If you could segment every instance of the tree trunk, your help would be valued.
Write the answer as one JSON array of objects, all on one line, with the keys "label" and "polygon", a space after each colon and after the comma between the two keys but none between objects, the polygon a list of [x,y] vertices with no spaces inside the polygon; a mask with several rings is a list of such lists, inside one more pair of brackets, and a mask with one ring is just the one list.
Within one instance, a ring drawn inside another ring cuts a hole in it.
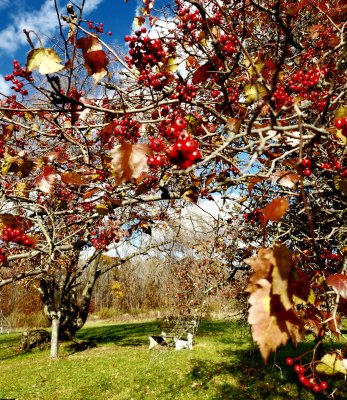
[{"label": "tree trunk", "polygon": [[59,315],[55,314],[53,315],[52,316],[52,325],[51,344],[50,357],[53,358],[58,358],[59,348],[59,341],[58,343],[59,335],[59,325],[60,319]]}]

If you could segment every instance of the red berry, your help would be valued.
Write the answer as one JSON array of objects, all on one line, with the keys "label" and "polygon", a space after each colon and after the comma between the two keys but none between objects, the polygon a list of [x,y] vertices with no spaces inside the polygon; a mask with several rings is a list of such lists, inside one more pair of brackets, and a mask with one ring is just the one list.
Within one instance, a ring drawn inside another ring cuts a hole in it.
[{"label": "red berry", "polygon": [[312,390],[316,392],[320,392],[322,390],[320,386],[321,385],[319,385],[316,383],[312,386]]},{"label": "red berry", "polygon": [[345,118],[341,119],[341,118],[337,119],[336,119],[334,123],[335,127],[338,129],[342,129],[342,128],[345,124]]},{"label": "red berry", "polygon": [[187,125],[187,121],[182,117],[177,117],[174,121],[174,127],[177,131],[181,131],[185,129]]},{"label": "red berry", "polygon": [[320,381],[320,387],[323,391],[324,390],[328,388],[328,383],[326,381],[322,381],[321,383]]},{"label": "red berry", "polygon": [[306,158],[304,158],[301,163],[304,168],[310,168],[312,164],[310,159]]},{"label": "red berry", "polygon": [[294,363],[294,359],[289,357],[287,357],[286,360],[285,359],[287,365],[292,366]]},{"label": "red berry", "polygon": [[310,176],[312,174],[312,170],[310,168],[306,168],[302,171],[303,175],[308,176]]}]

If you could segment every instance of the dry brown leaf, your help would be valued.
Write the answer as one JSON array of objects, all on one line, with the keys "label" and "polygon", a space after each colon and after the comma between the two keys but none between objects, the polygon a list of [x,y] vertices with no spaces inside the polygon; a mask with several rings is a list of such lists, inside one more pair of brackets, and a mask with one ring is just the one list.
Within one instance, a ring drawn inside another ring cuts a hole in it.
[{"label": "dry brown leaf", "polygon": [[289,277],[293,267],[292,260],[292,253],[284,244],[279,244],[274,246],[273,250],[267,254],[267,257],[273,266],[272,273],[272,295],[279,295],[282,304],[285,309],[288,310],[292,308],[292,302],[289,295],[288,290],[288,283]]},{"label": "dry brown leaf", "polygon": [[265,363],[266,363],[270,354],[280,346],[286,344],[286,343],[290,337],[286,328],[280,325],[278,319],[275,315],[271,315],[271,285],[269,281],[265,279],[260,279],[257,284],[257,288],[250,296],[249,301],[250,305],[248,321],[252,328],[253,339],[258,343],[260,351]]},{"label": "dry brown leaf", "polygon": [[285,171],[281,171],[279,170],[274,173],[271,177],[273,182],[282,186],[285,187],[295,190],[297,189],[297,185],[299,180],[299,176],[296,174],[291,172]]},{"label": "dry brown leaf", "polygon": [[82,185],[87,183],[85,181],[79,173],[71,171],[72,172],[67,172],[61,175],[61,179],[65,184],[76,185]]},{"label": "dry brown leaf", "polygon": [[114,147],[110,152],[111,160],[111,171],[115,178],[117,186],[118,185],[124,182],[129,182],[138,179],[144,172],[148,172],[149,168],[147,162],[148,156],[152,155],[152,151],[147,144],[137,144],[123,143]]},{"label": "dry brown leaf", "polygon": [[289,208],[289,203],[286,197],[278,197],[273,200],[266,206],[261,210],[263,213],[265,218],[264,222],[270,221],[278,221],[285,215]]},{"label": "dry brown leaf", "polygon": [[35,182],[37,187],[43,192],[47,194],[53,193],[57,179],[57,175],[53,168],[49,166],[45,166],[42,172],[37,178]]}]

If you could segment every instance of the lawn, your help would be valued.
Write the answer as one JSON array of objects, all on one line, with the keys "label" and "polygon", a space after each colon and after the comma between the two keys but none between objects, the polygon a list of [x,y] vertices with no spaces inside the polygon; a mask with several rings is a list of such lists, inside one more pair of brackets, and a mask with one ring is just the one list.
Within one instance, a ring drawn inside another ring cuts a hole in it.
[{"label": "lawn", "polygon": [[[66,399],[146,400],[207,399],[211,400],[226,399],[238,400],[259,399],[285,400],[290,399],[299,399],[306,400],[327,398],[322,394],[316,395],[300,386],[297,382],[293,372],[283,361],[286,356],[300,354],[309,344],[302,344],[298,350],[288,346],[277,352],[276,361],[272,358],[265,367],[255,346],[251,340],[247,327],[237,322],[223,321],[206,321],[201,324],[194,349],[178,352],[164,348],[148,351],[148,335],[159,332],[156,322],[148,322],[120,324],[87,324],[78,334],[78,339],[87,345],[62,344],[61,349],[61,357],[54,361],[49,358],[49,349],[37,350],[25,353],[19,353],[20,333],[0,336],[0,399],[37,400],[41,399],[54,400]],[[343,399],[346,392],[341,395],[335,394],[335,400]]]}]

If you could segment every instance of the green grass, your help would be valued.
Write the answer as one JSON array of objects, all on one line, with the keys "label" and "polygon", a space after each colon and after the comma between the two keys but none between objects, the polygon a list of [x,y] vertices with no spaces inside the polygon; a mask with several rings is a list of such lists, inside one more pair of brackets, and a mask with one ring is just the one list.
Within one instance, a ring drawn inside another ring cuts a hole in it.
[{"label": "green grass", "polygon": [[[148,351],[148,335],[159,332],[155,322],[109,325],[88,324],[78,334],[79,339],[91,346],[77,346],[70,343],[61,346],[61,357],[54,361],[49,358],[49,349],[38,350],[26,353],[19,353],[20,334],[0,335],[0,399],[46,400],[89,399],[146,400],[207,399],[211,400],[226,399],[238,400],[267,399],[273,400],[300,399],[304,400],[323,399],[322,395],[316,396],[299,386],[290,368],[286,367],[283,361],[288,354],[299,354],[309,345],[304,343],[299,350],[288,346],[277,353],[277,362],[272,359],[265,367],[250,338],[248,328],[236,322],[202,322],[194,350],[178,352],[164,348]],[[341,395],[335,395],[335,400],[342,399]]]}]

